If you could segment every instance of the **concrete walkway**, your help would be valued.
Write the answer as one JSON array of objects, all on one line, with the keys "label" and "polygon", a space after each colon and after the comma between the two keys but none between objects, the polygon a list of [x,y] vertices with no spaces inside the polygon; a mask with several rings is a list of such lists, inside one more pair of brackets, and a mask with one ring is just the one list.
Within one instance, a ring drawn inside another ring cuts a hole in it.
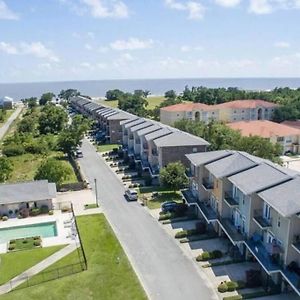
[{"label": "concrete walkway", "polygon": [[24,272],[19,275],[15,277],[7,283],[0,286],[0,295],[3,294],[10,292],[10,291],[26,281],[28,277],[31,277],[39,273],[67,255],[76,250],[77,246],[76,244],[71,244],[53,254]]},{"label": "concrete walkway", "polygon": [[2,126],[0,129],[0,141],[3,138],[9,129],[9,128],[14,121],[19,115],[24,107],[23,104],[20,104],[17,108],[16,110],[8,119]]}]

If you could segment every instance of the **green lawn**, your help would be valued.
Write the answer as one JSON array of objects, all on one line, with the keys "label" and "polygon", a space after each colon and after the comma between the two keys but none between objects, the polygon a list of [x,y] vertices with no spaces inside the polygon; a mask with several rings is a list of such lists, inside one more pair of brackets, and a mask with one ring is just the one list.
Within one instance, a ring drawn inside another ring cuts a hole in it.
[{"label": "green lawn", "polygon": [[[34,154],[27,153],[22,155],[11,157],[8,158],[13,164],[13,172],[11,177],[8,182],[28,181],[33,180],[37,170],[42,162],[46,158],[42,155]],[[63,183],[72,183],[78,181],[75,174],[74,170],[67,159],[63,157],[63,152],[53,151],[46,157],[55,157],[61,160],[64,165],[71,170],[71,174],[68,177]]]},{"label": "green lawn", "polygon": [[[0,296],[0,300],[14,300],[20,298],[23,300],[35,300],[45,299],[49,300],[66,299],[88,299],[92,300],[96,299],[107,300],[121,299],[140,300],[147,298],[121,246],[103,214],[93,214],[95,215],[81,216],[77,218],[78,225],[88,262],[88,270],[77,274],[61,278],[57,280],[51,281],[22,290],[18,290],[2,296]],[[72,262],[77,254],[72,253],[55,264],[51,268],[65,265],[67,263]]]},{"label": "green lawn", "polygon": [[[148,103],[148,107],[147,105],[146,109],[153,109],[161,103],[165,98],[162,96],[151,96],[147,98]],[[113,101],[104,101],[102,100],[98,102],[101,103],[102,103],[113,108],[117,108],[118,106],[118,102],[117,100]]]},{"label": "green lawn", "polygon": [[[178,191],[174,192],[162,187],[141,187],[139,190],[139,195],[143,197],[144,196],[148,199],[146,204],[149,209],[156,209],[160,208],[162,203],[167,201],[171,201],[182,202],[182,196],[180,192]],[[152,197],[152,192],[158,192],[158,196],[154,197]]]},{"label": "green lawn", "polygon": [[[9,247],[13,247],[14,248],[13,251],[26,250],[33,249],[40,246],[41,241],[39,237],[30,237],[26,238],[16,239],[10,241]],[[39,245],[35,245],[35,243],[39,243]]]},{"label": "green lawn", "polygon": [[0,122],[0,127],[4,124],[13,113],[15,110],[16,109],[12,109],[10,110],[6,110],[6,113],[3,120],[1,121]]},{"label": "green lawn", "polygon": [[40,248],[36,249],[21,251],[8,253],[0,255],[0,284],[5,283],[26,270],[59,250],[65,246],[54,246],[52,247]]},{"label": "green lawn", "polygon": [[97,151],[100,152],[106,152],[111,151],[115,148],[119,148],[121,146],[118,144],[101,144],[103,145],[98,145],[97,147]]}]

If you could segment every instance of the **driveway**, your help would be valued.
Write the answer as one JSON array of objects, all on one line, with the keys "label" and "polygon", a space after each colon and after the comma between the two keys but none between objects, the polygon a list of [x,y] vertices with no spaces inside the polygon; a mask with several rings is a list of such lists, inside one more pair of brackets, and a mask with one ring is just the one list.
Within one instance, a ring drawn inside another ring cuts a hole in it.
[{"label": "driveway", "polygon": [[95,177],[97,180],[97,186],[99,202],[108,220],[113,228],[137,274],[144,287],[149,299],[174,300],[190,299],[188,300],[200,299],[205,300],[218,299],[216,292],[201,269],[196,267],[189,258],[185,256],[176,243],[175,239],[169,236],[151,215],[137,202],[128,202],[123,198],[124,190],[123,185],[96,152],[93,146],[85,139],[82,146],[83,158],[79,159],[82,170],[87,177],[93,188]]}]

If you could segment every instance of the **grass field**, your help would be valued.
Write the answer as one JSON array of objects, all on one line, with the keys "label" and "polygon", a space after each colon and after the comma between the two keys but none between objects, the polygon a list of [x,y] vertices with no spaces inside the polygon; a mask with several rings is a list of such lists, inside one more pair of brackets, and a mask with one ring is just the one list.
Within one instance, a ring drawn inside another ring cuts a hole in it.
[{"label": "grass field", "polygon": [[[42,155],[40,155],[27,153],[22,155],[11,157],[8,158],[13,164],[13,172],[9,182],[13,182],[28,181],[33,180],[37,170],[42,162],[46,158]],[[62,161],[63,164],[68,168],[70,168],[71,173],[68,177],[63,183],[72,183],[78,181],[75,174],[74,170],[67,159],[64,157],[62,152],[54,151],[47,155],[47,158],[54,157]]]},{"label": "grass field", "polygon": [[[8,294],[0,296],[0,300],[14,300],[20,298],[23,300],[38,300],[42,299],[53,300],[61,299],[114,300],[120,299],[141,300],[147,298],[121,246],[103,214],[94,214],[96,215],[82,216],[78,217],[77,221],[88,263],[88,270],[77,274],[51,281],[25,289],[12,292]],[[71,262],[74,258],[74,252],[56,263],[52,267],[62,266]]]},{"label": "grass field", "polygon": [[[162,96],[151,96],[147,98],[148,103],[148,107],[147,105],[146,109],[153,109],[161,103],[165,98]],[[113,108],[117,108],[118,106],[118,101],[105,101],[101,100],[100,103],[102,103]]]},{"label": "grass field", "polygon": [[33,266],[42,260],[51,255],[59,250],[65,246],[52,246],[54,247],[41,248],[21,251],[8,253],[0,255],[0,284],[3,284],[20,274],[29,268]]},{"label": "grass field", "polygon": [[106,152],[111,151],[115,148],[119,148],[121,146],[118,144],[101,144],[103,145],[98,145],[97,147],[97,151],[100,152]]},{"label": "grass field", "polygon": [[[160,208],[162,203],[169,201],[182,202],[182,197],[179,191],[174,192],[164,188],[160,187],[154,187],[150,188],[144,187],[145,188],[140,188],[139,191],[140,196],[144,196],[148,199],[146,203],[147,207],[150,209],[156,209]],[[152,192],[158,192],[158,194],[156,197],[152,197]]]},{"label": "grass field", "polygon": [[10,110],[6,110],[6,113],[3,120],[1,121],[0,119],[0,127],[4,124],[13,113],[15,110],[16,109],[12,109]]}]

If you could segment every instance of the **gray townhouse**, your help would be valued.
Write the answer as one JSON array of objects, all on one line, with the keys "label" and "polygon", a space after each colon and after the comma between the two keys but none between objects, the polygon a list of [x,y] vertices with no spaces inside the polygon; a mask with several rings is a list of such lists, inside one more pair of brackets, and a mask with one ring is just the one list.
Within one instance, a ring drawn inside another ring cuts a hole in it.
[{"label": "gray townhouse", "polygon": [[199,215],[209,224],[213,227],[220,236],[226,236],[239,251],[241,256],[247,259],[255,259],[261,266],[265,279],[270,279],[283,289],[292,289],[300,296],[300,195],[299,186],[300,180],[299,173],[276,165],[269,161],[238,151],[222,150],[203,153],[198,153],[186,155],[190,163],[190,170],[189,174],[190,182],[189,189],[183,193],[189,204],[195,206]]}]

